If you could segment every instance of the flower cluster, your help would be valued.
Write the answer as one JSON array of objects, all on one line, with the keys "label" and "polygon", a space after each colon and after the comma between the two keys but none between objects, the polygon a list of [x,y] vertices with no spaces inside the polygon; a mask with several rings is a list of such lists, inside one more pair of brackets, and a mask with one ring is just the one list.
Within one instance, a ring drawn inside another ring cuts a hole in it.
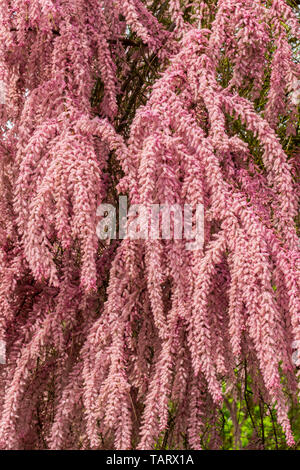
[{"label": "flower cluster", "polygon": [[[0,151],[0,340],[6,343],[6,363],[0,366],[0,447],[12,449],[83,448],[151,449],[169,426],[170,406],[175,407],[172,441],[177,448],[201,448],[200,433],[207,419],[216,424],[224,386],[231,387],[243,378],[244,369],[236,372],[238,364],[247,364],[255,397],[259,393],[274,406],[290,446],[293,442],[281,374],[291,395],[297,396],[297,379],[292,358],[292,343],[300,341],[299,294],[299,242],[295,226],[298,202],[293,167],[276,132],[279,117],[288,119],[292,130],[298,103],[300,76],[289,38],[299,34],[293,10],[282,0],[273,0],[268,8],[264,2],[221,0],[216,4],[172,0],[157,13],[152,3],[139,0],[15,0],[0,4],[0,79],[5,83],[6,99],[0,107],[1,132]],[[132,204],[204,205],[205,217],[204,247],[191,251],[185,249],[186,240],[123,240],[104,245],[96,237],[96,207],[112,195],[111,161],[119,164],[117,191],[128,196]],[[126,140],[118,129],[120,96],[125,93],[121,78],[129,74],[126,62],[128,44],[137,38],[139,42],[133,61],[143,58],[146,51],[157,59],[161,72],[143,106],[138,107]],[[217,431],[211,438],[211,447],[219,447]],[[100,88],[96,103],[91,97]]]}]

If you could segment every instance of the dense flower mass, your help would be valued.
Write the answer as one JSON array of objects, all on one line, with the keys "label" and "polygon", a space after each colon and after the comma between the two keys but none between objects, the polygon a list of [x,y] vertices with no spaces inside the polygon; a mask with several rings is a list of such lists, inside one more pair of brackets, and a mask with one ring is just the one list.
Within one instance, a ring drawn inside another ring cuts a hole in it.
[{"label": "dense flower mass", "polygon": [[[5,87],[5,100],[0,106],[1,139],[0,144],[0,341],[6,345],[6,364],[0,364],[0,448],[5,449],[132,449],[152,449],[161,437],[172,447],[201,449],[201,434],[207,420],[214,426],[225,393],[250,377],[254,400],[260,396],[274,408],[289,445],[294,444],[288,413],[290,395],[296,401],[299,391],[296,367],[292,359],[292,344],[300,341],[299,274],[299,239],[296,231],[299,188],[296,182],[298,149],[291,156],[287,149],[295,139],[300,98],[300,67],[294,52],[300,38],[298,14],[285,0],[152,1],[132,0],[3,0],[0,4],[0,79]],[[131,204],[204,205],[205,223],[204,247],[188,251],[185,240],[144,239],[103,241],[97,238],[97,208],[101,202],[116,201],[118,194],[126,194]],[[212,430],[210,448],[220,448],[220,436]]]}]

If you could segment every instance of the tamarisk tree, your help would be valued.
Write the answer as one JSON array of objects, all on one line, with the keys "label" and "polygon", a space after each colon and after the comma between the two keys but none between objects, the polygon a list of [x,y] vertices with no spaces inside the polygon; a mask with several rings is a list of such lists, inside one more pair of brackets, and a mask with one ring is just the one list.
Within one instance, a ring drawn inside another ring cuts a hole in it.
[{"label": "tamarisk tree", "polygon": [[[0,75],[5,93],[1,106],[0,176],[0,339],[7,352],[0,366],[0,446],[4,449],[152,449],[163,439],[164,448],[201,448],[204,429],[210,424],[209,449],[222,447],[218,426],[219,411],[227,392],[250,383],[254,401],[262,399],[272,407],[291,447],[294,443],[288,412],[291,401],[297,402],[299,387],[292,346],[300,343],[299,274],[299,240],[297,234],[297,155],[298,106],[300,101],[299,22],[295,4],[281,0],[166,0],[3,0],[0,4]],[[116,204],[118,195],[127,195],[131,204],[204,205],[204,246],[187,251],[186,240],[157,239],[113,240],[109,243],[97,239],[97,208],[102,202]]]}]

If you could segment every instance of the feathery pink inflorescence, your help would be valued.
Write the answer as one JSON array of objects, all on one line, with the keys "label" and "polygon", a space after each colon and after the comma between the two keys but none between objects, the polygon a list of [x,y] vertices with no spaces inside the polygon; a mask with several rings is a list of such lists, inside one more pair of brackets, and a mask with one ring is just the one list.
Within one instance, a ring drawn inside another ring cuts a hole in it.
[{"label": "feathery pink inflorescence", "polygon": [[[270,8],[249,0],[220,0],[210,12],[208,2],[195,2],[189,23],[185,18],[183,5],[188,9],[189,3],[170,0],[166,13],[172,26],[167,29],[141,0],[61,1],[20,0],[0,4],[0,77],[6,85],[6,104],[0,108],[2,132],[0,147],[0,245],[0,340],[7,342],[7,364],[1,368],[0,443],[1,449],[80,448],[152,449],[169,425],[170,404],[177,408],[173,435],[177,448],[201,448],[200,435],[208,418],[216,424],[218,407],[223,403],[223,385],[234,386],[236,365],[247,361],[255,397],[259,389],[267,403],[274,405],[289,445],[294,445],[279,363],[294,397],[298,394],[291,349],[293,341],[300,342],[299,301],[299,242],[295,226],[298,203],[293,164],[284,151],[276,131],[279,117],[289,119],[291,135],[299,99],[299,68],[294,61],[288,35],[299,35],[297,19],[283,0],[274,0]],[[122,172],[117,188],[120,194],[128,194],[130,204],[143,204],[148,210],[152,204],[204,206],[205,222],[204,245],[192,251],[186,250],[186,240],[141,239],[101,244],[96,235],[96,208],[109,197],[108,173],[111,155],[115,155]],[[156,80],[145,105],[137,109],[126,142],[117,130],[118,97],[121,92],[117,64],[126,58],[123,41],[130,30],[162,64],[162,75]],[[258,142],[261,154],[260,162],[246,141],[227,123],[236,119]],[[255,106],[264,86],[269,60],[271,64],[270,86],[264,108]],[[101,77],[102,98],[97,106],[91,103],[96,77]],[[232,70],[225,85],[220,78],[219,65],[227,60]],[[211,436],[212,449],[220,446],[217,432]],[[211,28],[206,27],[211,14],[213,18]]]}]

